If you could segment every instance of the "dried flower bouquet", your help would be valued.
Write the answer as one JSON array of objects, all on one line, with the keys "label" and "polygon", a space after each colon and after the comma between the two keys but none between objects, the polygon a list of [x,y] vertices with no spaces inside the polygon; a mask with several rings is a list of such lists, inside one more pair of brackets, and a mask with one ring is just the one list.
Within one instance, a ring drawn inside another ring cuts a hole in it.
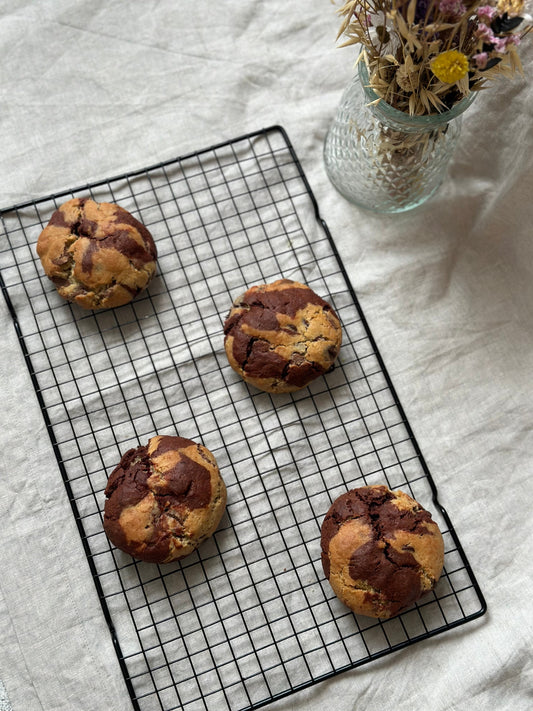
[{"label": "dried flower bouquet", "polygon": [[341,46],[360,45],[362,51],[359,57],[368,64],[369,84],[379,98],[400,111],[416,116],[438,113],[451,108],[471,92],[482,89],[497,76],[509,77],[517,73],[523,74],[517,48],[524,36],[532,30],[531,17],[526,13],[525,0],[411,0],[347,0],[338,12],[343,18],[338,37],[347,37]]}]

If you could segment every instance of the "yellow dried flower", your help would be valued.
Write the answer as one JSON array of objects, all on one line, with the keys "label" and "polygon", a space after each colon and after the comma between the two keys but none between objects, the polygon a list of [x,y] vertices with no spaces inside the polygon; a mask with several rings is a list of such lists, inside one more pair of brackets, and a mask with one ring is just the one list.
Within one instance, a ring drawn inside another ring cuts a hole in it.
[{"label": "yellow dried flower", "polygon": [[452,84],[465,77],[468,72],[468,59],[466,55],[456,50],[449,50],[438,55],[431,63],[431,69],[434,75],[441,81],[448,84]]},{"label": "yellow dried flower", "polygon": [[497,10],[500,15],[507,13],[509,17],[520,16],[523,12],[525,8],[525,4],[524,0],[499,0],[497,4]]}]

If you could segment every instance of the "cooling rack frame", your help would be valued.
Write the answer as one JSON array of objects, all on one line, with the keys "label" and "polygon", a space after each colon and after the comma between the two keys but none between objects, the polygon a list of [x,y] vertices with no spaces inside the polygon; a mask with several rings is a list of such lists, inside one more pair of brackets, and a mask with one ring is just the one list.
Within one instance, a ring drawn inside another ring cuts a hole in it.
[{"label": "cooling rack frame", "polygon": [[[438,491],[392,383],[329,230],[286,131],[277,124],[155,165],[2,209],[2,224],[9,243],[0,253],[0,283],[32,381],[133,707],[137,710],[217,708],[239,711],[254,709],[483,616],[487,605],[449,516],[438,500]],[[177,382],[183,388],[196,379],[191,401],[198,404],[195,423],[207,414],[200,410],[211,394],[201,380],[218,380],[223,395],[209,413],[211,424],[196,435],[211,434],[223,456],[235,501],[212,542],[168,571],[135,562],[100,541],[103,477],[110,467],[103,452],[117,453],[142,432],[156,434],[156,413],[167,427],[185,424],[172,405],[161,375],[188,367],[174,358],[181,339],[186,341],[187,356],[200,363],[190,379]],[[384,475],[393,489],[398,482],[437,514],[444,532],[447,550],[443,589],[392,621],[364,621],[339,604],[310,557],[300,569],[296,556],[316,544],[320,519],[333,497],[355,482],[372,483]],[[273,398],[232,378],[214,336],[235,292],[227,270],[232,258],[239,264],[237,282],[250,286],[258,276],[280,276],[288,259],[293,273],[325,296],[329,288],[338,314],[354,314],[354,329],[343,349],[353,348],[353,355],[304,393]],[[54,206],[68,197],[87,194],[121,202],[150,220],[158,209],[157,223],[167,230],[160,264],[174,265],[146,295],[118,311],[124,317],[84,314],[59,299],[28,251]],[[226,390],[240,426],[248,405],[256,409],[249,421],[250,453],[236,463],[222,437]],[[83,365],[94,340],[96,357],[103,358],[117,379],[96,388],[108,421],[103,426],[83,383],[100,376]],[[172,295],[192,295],[188,308],[194,308],[194,291],[203,296],[204,283],[210,295],[208,316],[198,315],[202,327],[197,332],[192,320],[183,325]],[[236,469],[253,461],[254,447],[266,463],[258,480],[272,478],[273,488],[256,484],[258,474],[240,479]],[[87,422],[100,460],[78,478],[69,468],[96,455],[93,449],[84,454]],[[359,416],[349,423],[357,429],[357,444],[345,442],[347,424],[339,423],[350,405],[358,408]],[[110,412],[126,405],[126,417],[115,416],[116,431],[129,430],[122,438],[100,445],[97,438],[114,431]],[[286,428],[298,437],[281,439],[285,460],[263,443]],[[200,622],[187,631],[187,620],[173,605],[185,597]],[[379,411],[386,435],[368,426],[375,413],[361,409],[368,395]],[[126,397],[125,390],[146,377],[155,389]],[[187,688],[171,672],[173,664],[192,670]],[[66,457],[61,432],[69,429],[77,452]],[[336,445],[322,417],[334,413],[335,431],[341,432]],[[228,250],[199,257],[217,240]],[[186,249],[175,243],[176,228],[188,237]],[[199,619],[214,606],[219,619],[212,622]],[[242,631],[239,652],[230,628],[233,624]],[[172,639],[166,640],[163,632],[180,618]],[[351,656],[346,641],[361,645],[359,656]],[[141,427],[132,403],[146,408]],[[167,648],[183,645],[182,657],[174,659]],[[207,692],[201,675],[215,682],[216,692]],[[256,629],[251,614],[260,612],[265,622]],[[320,467],[333,454],[334,464],[326,464],[331,486]],[[64,365],[72,377],[72,385],[60,380]],[[299,460],[294,451],[308,448],[312,455]],[[371,454],[374,468],[366,472],[362,463]],[[159,399],[157,413],[149,412],[154,393]],[[160,335],[165,344],[142,348]],[[50,365],[48,374],[39,360],[44,352]],[[122,395],[106,404],[104,398],[118,390]],[[241,232],[251,241],[235,248]],[[266,503],[270,495],[279,497],[279,507]],[[279,555],[285,570],[267,559]],[[250,562],[245,560],[244,549],[255,548]],[[155,617],[167,602],[171,603],[159,621]],[[348,449],[348,459],[336,456],[337,451]],[[50,354],[62,351],[55,367]],[[146,193],[150,196],[150,210],[142,204]],[[364,361],[369,358],[374,370],[365,371]],[[224,642],[212,640],[211,626]],[[240,590],[239,575],[250,581]],[[268,539],[281,547],[271,553]],[[265,660],[272,651],[277,658],[273,664]],[[407,446],[410,454],[402,458],[398,452]],[[128,624],[138,636],[131,643]],[[244,563],[225,563],[241,555]],[[145,590],[153,587],[157,592],[152,599]],[[295,597],[303,607],[290,608]],[[271,587],[263,600],[258,591]],[[264,422],[278,417],[271,429]],[[254,580],[255,565],[263,569]],[[226,587],[217,599],[216,587]],[[290,632],[275,632],[285,624]],[[90,514],[83,512],[88,497]],[[161,319],[170,314],[167,328]],[[256,254],[267,248],[267,258]],[[228,604],[228,616],[219,613]]]}]

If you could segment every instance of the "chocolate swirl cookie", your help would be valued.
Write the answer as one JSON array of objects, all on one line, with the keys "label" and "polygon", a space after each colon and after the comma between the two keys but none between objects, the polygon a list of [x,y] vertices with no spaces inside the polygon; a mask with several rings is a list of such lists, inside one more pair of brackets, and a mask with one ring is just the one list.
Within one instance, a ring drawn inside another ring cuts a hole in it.
[{"label": "chocolate swirl cookie", "polygon": [[137,559],[155,563],[167,563],[191,554],[203,541],[214,533],[224,512],[226,504],[226,488],[213,455],[207,448],[190,440],[175,436],[154,436],[145,445],[127,451],[109,478],[105,491],[104,531],[114,545]]},{"label": "chocolate swirl cookie", "polygon": [[330,369],[337,357],[341,345],[342,333],[340,321],[331,306],[306,285],[286,279],[281,279],[272,283],[253,286],[234,302],[224,325],[224,344],[229,364],[245,381],[266,392],[279,393],[299,390]]},{"label": "chocolate swirl cookie", "polygon": [[53,282],[62,297],[87,309],[100,309],[120,306],[129,302],[148,285],[155,272],[157,255],[153,239],[147,228],[127,211],[117,205],[109,203],[97,203],[87,198],[75,198],[61,205],[52,215],[49,222],[38,238],[37,252],[46,274]]},{"label": "chocolate swirl cookie", "polygon": [[429,513],[410,497],[401,491],[391,491],[385,486],[367,486],[348,491],[334,501],[323,521],[321,532],[322,562],[324,573],[337,597],[356,613],[378,618],[390,618],[414,604],[424,593],[433,589],[442,572],[444,557],[444,547],[441,532]]}]

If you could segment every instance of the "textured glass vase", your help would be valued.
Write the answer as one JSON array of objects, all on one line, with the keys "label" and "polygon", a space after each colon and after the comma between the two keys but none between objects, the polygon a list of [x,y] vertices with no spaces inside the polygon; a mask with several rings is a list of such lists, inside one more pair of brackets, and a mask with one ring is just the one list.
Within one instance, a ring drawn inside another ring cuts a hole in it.
[{"label": "textured glass vase", "polygon": [[422,116],[411,116],[395,109],[383,101],[375,102],[379,97],[368,85],[368,72],[364,61],[359,61],[357,73],[344,93],[327,135],[324,147],[324,160],[327,173],[335,188],[349,201],[361,207],[381,213],[396,213],[409,210],[424,203],[442,183],[460,134],[462,113],[471,105],[475,97],[473,92],[449,110],[442,113]]}]

